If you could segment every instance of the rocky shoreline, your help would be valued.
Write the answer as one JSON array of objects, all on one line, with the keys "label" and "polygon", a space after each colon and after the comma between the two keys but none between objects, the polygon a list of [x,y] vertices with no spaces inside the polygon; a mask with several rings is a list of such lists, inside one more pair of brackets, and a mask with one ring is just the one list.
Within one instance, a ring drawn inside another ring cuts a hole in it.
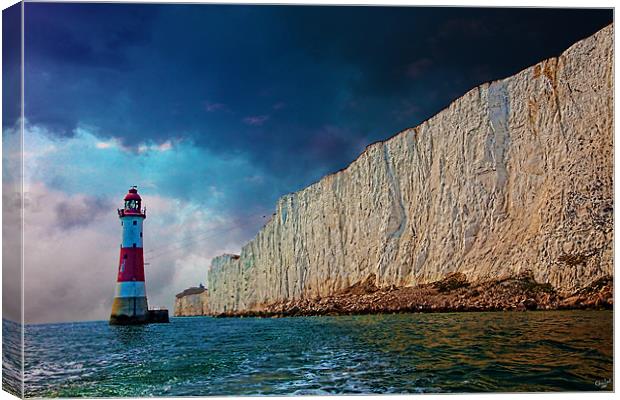
[{"label": "rocky shoreline", "polygon": [[258,311],[247,311],[212,314],[217,317],[275,317],[370,314],[420,312],[514,311],[581,309],[613,309],[613,277],[605,276],[576,291],[569,293],[558,292],[549,284],[543,284],[535,281],[530,270],[518,275],[479,283],[470,283],[462,272],[449,274],[439,281],[414,287],[402,287],[378,288],[375,284],[375,276],[371,275],[364,281],[354,285],[338,294],[324,298],[302,299],[274,303],[263,307]]}]

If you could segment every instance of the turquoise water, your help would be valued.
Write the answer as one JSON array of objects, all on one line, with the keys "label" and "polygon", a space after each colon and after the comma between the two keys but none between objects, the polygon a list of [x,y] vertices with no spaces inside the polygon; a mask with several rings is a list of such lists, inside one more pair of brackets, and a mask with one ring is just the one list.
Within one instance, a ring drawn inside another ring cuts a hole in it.
[{"label": "turquoise water", "polygon": [[22,355],[22,330],[20,325],[4,319],[2,321],[2,389],[16,395],[21,396],[22,386],[21,387]]},{"label": "turquoise water", "polygon": [[26,326],[26,396],[169,396],[382,393],[455,392],[582,391],[612,390],[612,338],[613,316],[612,311],[563,311],[559,312],[415,314],[261,319],[172,318],[171,323],[129,327],[109,326],[105,321]]}]

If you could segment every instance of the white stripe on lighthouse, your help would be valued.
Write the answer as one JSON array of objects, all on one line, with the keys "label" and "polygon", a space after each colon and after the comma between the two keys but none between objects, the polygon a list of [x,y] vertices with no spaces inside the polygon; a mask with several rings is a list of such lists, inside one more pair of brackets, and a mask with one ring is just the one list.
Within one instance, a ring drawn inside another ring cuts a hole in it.
[{"label": "white stripe on lighthouse", "polygon": [[141,248],[143,247],[143,241],[141,235],[143,227],[143,217],[130,217],[126,216],[121,219],[123,224],[122,245],[123,248],[130,248],[134,247]]},{"label": "white stripe on lighthouse", "polygon": [[125,298],[128,297],[146,297],[145,286],[145,282],[133,281],[127,282],[118,282],[116,286],[115,297]]}]

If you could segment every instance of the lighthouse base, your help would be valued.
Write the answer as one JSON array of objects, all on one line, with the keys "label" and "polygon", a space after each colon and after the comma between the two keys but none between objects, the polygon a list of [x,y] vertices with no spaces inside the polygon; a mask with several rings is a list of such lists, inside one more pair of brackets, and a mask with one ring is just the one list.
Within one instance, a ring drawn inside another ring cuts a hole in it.
[{"label": "lighthouse base", "polygon": [[146,297],[115,297],[113,302],[112,311],[109,322],[110,325],[137,325],[153,323],[169,323],[168,310],[164,309],[152,310],[148,310],[147,300]]},{"label": "lighthouse base", "polygon": [[109,322],[110,325],[139,325],[155,323],[169,323],[169,317],[168,310],[149,310],[146,318],[123,315],[111,316]]}]

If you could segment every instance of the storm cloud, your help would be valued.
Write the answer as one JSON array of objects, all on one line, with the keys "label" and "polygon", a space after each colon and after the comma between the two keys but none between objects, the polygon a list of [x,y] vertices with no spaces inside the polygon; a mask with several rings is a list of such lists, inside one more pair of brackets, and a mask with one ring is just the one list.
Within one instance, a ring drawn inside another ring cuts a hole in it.
[{"label": "storm cloud", "polygon": [[107,213],[114,208],[113,204],[107,200],[98,197],[83,195],[75,196],[57,204],[54,211],[56,216],[56,225],[62,229],[66,230],[77,227],[87,226],[93,222],[102,214]]},{"label": "storm cloud", "polygon": [[59,4],[27,3],[26,108],[29,122],[48,127],[57,134],[72,136],[78,127],[96,127],[103,138],[117,137],[128,147],[150,140],[160,143],[172,138],[189,138],[197,145],[218,153],[244,152],[254,164],[267,169],[278,178],[280,193],[297,190],[329,172],[342,168],[357,156],[349,141],[328,142],[329,152],[305,152],[305,148],[321,142],[325,125],[349,131],[367,145],[427,119],[457,97],[482,82],[507,76],[544,58],[556,55],[574,42],[589,35],[612,21],[611,10],[551,9],[384,7],[350,7],[128,4]]}]

